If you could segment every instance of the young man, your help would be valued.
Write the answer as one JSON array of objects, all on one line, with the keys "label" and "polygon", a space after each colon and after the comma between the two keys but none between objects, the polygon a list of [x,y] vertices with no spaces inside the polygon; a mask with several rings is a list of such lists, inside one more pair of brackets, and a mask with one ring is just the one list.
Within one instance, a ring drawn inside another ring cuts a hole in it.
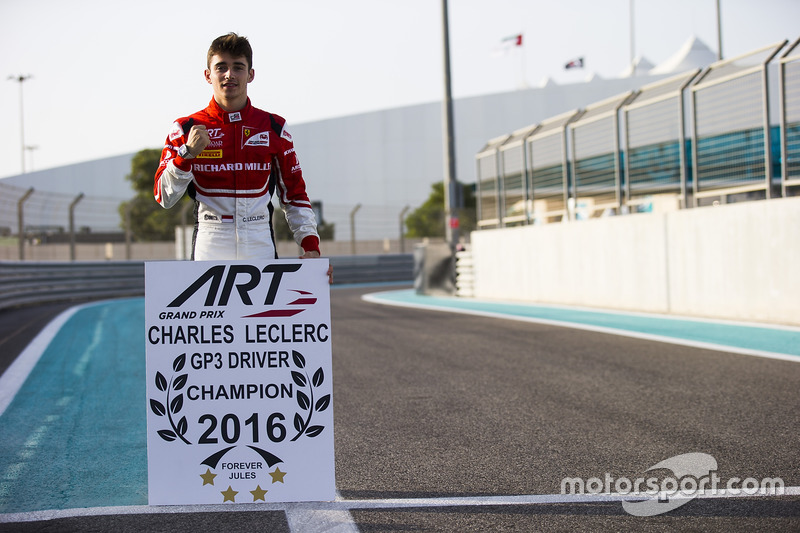
[{"label": "young man", "polygon": [[247,94],[247,86],[254,78],[251,46],[246,38],[230,33],[214,40],[209,48],[205,78],[213,89],[213,98],[205,109],[175,121],[162,152],[160,164],[155,176],[154,197],[165,209],[174,206],[187,191],[195,201],[196,221],[192,256],[194,260],[273,259],[277,257],[271,221],[273,195],[277,194],[285,212],[287,221],[296,241],[304,251],[302,258],[320,257],[319,240],[314,215],[290,134],[285,130],[285,119],[252,106]]}]

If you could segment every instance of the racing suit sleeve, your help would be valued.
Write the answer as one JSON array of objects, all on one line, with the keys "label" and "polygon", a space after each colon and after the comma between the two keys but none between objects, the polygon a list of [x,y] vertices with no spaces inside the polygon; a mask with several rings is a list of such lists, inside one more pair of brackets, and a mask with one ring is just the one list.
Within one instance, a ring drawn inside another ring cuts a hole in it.
[{"label": "racing suit sleeve", "polygon": [[277,176],[276,191],[283,208],[287,222],[296,242],[306,251],[315,251],[319,253],[319,238],[315,216],[311,203],[307,195],[306,187],[291,136],[284,127],[280,136],[282,147],[276,158],[278,169]]},{"label": "racing suit sleeve", "polygon": [[184,159],[178,155],[178,149],[185,141],[185,136],[180,122],[176,121],[173,125],[162,150],[159,166],[155,174],[154,193],[155,200],[164,208],[169,208],[175,205],[183,196],[194,177],[191,171],[191,163],[189,159]]}]

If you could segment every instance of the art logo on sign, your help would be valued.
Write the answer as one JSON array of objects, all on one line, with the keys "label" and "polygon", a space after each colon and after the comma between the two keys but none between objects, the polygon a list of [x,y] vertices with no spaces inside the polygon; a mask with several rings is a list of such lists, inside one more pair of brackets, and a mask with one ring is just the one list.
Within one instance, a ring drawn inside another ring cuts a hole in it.
[{"label": "art logo on sign", "polygon": [[[202,296],[205,289],[204,307],[216,306],[223,307],[228,306],[234,287],[242,304],[249,306],[254,305],[251,293],[259,294],[264,293],[263,306],[273,306],[284,273],[299,271],[301,264],[278,264],[265,266],[262,270],[252,265],[232,265],[227,271],[224,265],[211,267],[170,303],[167,307],[181,307],[192,297],[198,294]],[[301,313],[305,308],[298,307],[313,305],[317,300],[310,292],[298,289],[289,289],[298,294],[298,298],[286,304],[287,306],[299,306],[278,309],[270,309],[245,316],[244,318],[263,317],[290,317]],[[271,279],[265,293],[263,289],[259,292],[258,288],[262,285],[262,274],[272,273]]]}]

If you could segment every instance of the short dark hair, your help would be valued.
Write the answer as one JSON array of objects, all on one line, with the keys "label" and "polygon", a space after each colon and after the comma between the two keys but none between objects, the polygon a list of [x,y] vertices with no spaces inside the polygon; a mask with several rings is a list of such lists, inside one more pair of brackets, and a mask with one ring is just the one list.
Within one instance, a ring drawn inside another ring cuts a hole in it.
[{"label": "short dark hair", "polygon": [[248,65],[248,69],[253,69],[252,58],[252,49],[247,37],[240,36],[233,32],[231,32],[215,39],[209,48],[207,56],[207,65],[210,69],[211,60],[214,55],[224,53],[228,53],[234,57],[245,57]]}]

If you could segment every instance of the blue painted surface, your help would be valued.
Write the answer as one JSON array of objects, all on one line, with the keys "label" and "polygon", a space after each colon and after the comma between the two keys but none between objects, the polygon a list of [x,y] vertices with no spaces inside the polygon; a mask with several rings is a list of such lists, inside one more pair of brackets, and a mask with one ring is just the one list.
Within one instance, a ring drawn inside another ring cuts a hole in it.
[{"label": "blue painted surface", "polygon": [[636,314],[541,305],[521,304],[470,299],[417,295],[413,289],[380,293],[377,298],[390,302],[475,312],[577,324],[672,338],[786,355],[800,356],[800,329],[763,326],[717,321],[695,320],[654,315]]},{"label": "blue painted surface", "polygon": [[147,503],[144,299],[107,302],[84,308],[75,313],[54,338],[0,419],[0,513],[53,509],[124,505],[141,505]]}]

